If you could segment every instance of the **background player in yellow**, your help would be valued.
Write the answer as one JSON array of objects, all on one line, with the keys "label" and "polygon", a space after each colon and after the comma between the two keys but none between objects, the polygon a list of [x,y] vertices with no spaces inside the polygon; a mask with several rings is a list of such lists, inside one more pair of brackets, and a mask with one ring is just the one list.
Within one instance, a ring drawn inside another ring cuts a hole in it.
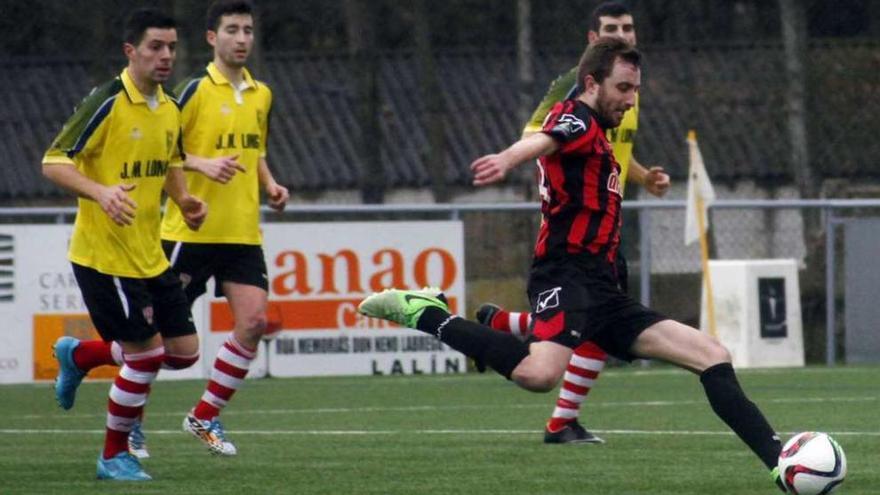
[{"label": "background player in yellow", "polygon": [[186,230],[181,211],[170,203],[162,225],[163,246],[174,271],[179,275],[190,303],[205,292],[208,279],[214,277],[218,294],[227,297],[235,322],[234,330],[218,352],[206,389],[193,409],[184,419],[183,428],[204,442],[214,454],[235,455],[238,449],[226,438],[218,416],[244,380],[267,326],[268,279],[259,226],[260,186],[266,192],[270,206],[281,211],[289,198],[288,190],[274,180],[266,161],[268,122],[272,101],[271,91],[265,84],[254,79],[245,66],[254,44],[253,6],[249,1],[219,0],[208,8],[206,40],[213,47],[214,59],[203,72],[182,82],[177,91],[182,114],[183,148],[187,156],[187,182],[190,189],[210,203],[215,212],[197,233]]},{"label": "background player in yellow", "polygon": [[143,409],[152,383],[166,355],[166,348],[198,352],[198,341],[185,295],[162,251],[159,236],[161,196],[164,189],[182,213],[187,229],[198,229],[208,210],[203,202],[187,193],[180,147],[180,113],[175,101],[165,94],[161,85],[172,73],[177,37],[174,20],[158,11],[149,9],[135,11],[126,21],[123,48],[129,64],[117,78],[96,88],[81,104],[53,142],[42,162],[45,177],[78,195],[78,210],[68,254],[91,319],[104,341],[95,346],[82,344],[76,339],[64,336],[56,342],[55,350],[60,369],[55,389],[59,404],[66,409],[72,407],[77,386],[89,369],[108,360],[109,341],[120,341],[123,353],[121,368],[110,389],[104,450],[97,458],[97,478],[138,481],[151,479],[128,451],[127,440],[131,428]]},{"label": "background player in yellow", "polygon": [[[581,405],[604,367],[607,356],[603,349],[591,342],[586,342],[575,349],[567,369],[557,403],[545,428],[544,442],[549,443],[603,443],[602,439],[585,429],[578,421]],[[671,180],[661,167],[646,168],[637,162],[632,153],[639,115],[639,95],[636,93],[635,106],[626,112],[619,127],[608,129],[606,137],[612,146],[614,155],[621,167],[620,191],[623,196],[627,179],[642,185],[649,193],[659,197],[667,193]],[[633,17],[628,8],[619,2],[600,3],[591,14],[587,41],[592,44],[600,37],[618,37],[635,47],[637,41]],[[578,93],[577,66],[554,81],[524,129],[523,137],[540,131],[549,112],[556,103],[572,97]],[[477,312],[477,320],[497,330],[510,332],[522,337],[529,333],[531,318],[529,312],[509,312],[494,304],[487,303],[480,306]],[[625,259],[619,254],[617,265],[617,274],[621,287],[626,290],[627,269]]]},{"label": "background player in yellow", "polygon": [[[628,179],[644,186],[647,191],[658,197],[666,193],[670,185],[669,176],[663,172],[663,167],[644,168],[633,156],[632,150],[638,125],[639,107],[639,99],[637,95],[635,106],[625,114],[620,126],[616,129],[609,131],[607,137],[612,146],[616,158],[622,169],[621,176],[621,187],[623,192]],[[620,3],[611,1],[599,4],[591,14],[589,30],[587,34],[588,43],[592,43],[601,36],[619,37],[634,46],[638,44],[633,17],[628,8]],[[553,105],[577,93],[576,66],[552,82],[547,94],[536,109],[523,131],[523,137],[540,131],[544,121]]]}]

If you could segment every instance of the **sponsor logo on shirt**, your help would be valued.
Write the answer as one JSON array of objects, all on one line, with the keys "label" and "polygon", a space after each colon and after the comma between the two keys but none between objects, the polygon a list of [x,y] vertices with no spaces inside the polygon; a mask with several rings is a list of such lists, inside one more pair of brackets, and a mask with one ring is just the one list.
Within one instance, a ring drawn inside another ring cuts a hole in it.
[{"label": "sponsor logo on shirt", "polygon": [[120,179],[127,179],[145,177],[162,177],[166,175],[169,162],[166,160],[135,160],[130,163],[125,161],[122,165],[121,170],[119,175]]},{"label": "sponsor logo on shirt", "polygon": [[621,194],[620,189],[620,184],[619,171],[615,168],[609,176],[607,183],[607,188],[609,192],[615,193],[619,195]]}]

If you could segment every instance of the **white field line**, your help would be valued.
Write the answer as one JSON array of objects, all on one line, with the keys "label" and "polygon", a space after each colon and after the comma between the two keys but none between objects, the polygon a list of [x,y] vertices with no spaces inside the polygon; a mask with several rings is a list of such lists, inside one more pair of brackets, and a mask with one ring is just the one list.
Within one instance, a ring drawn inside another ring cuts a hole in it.
[{"label": "white field line", "polygon": [[[465,429],[430,429],[428,430],[228,430],[228,433],[239,436],[275,436],[279,435],[298,436],[362,436],[373,435],[377,436],[386,435],[537,435],[543,430],[478,429],[471,430]],[[614,430],[592,430],[597,433],[616,435],[639,435],[714,436],[729,436],[734,434],[729,431],[686,430]],[[105,429],[0,429],[0,434],[8,435],[59,434],[94,435],[105,435]],[[865,436],[880,437],[880,432],[844,431],[831,431],[827,432],[835,437],[856,436]],[[180,435],[184,433],[180,430],[150,430],[145,431],[151,435]],[[792,435],[798,432],[778,432],[784,436]]]},{"label": "white field line", "polygon": [[[807,374],[829,374],[827,375],[854,373],[862,374],[874,371],[880,376],[880,367],[840,366],[834,367],[813,366],[802,368],[766,368],[736,369],[737,375],[744,376],[752,374],[763,375],[786,374],[796,373],[800,375]],[[377,380],[383,380],[383,385],[408,385],[412,384],[423,386],[425,377],[430,376],[430,381],[441,382],[476,381],[484,380],[489,381],[495,381],[499,379],[494,373],[488,372],[481,375],[466,373],[427,375],[388,376],[376,377]],[[627,367],[605,369],[602,374],[603,379],[626,379],[634,377],[646,377],[672,375],[695,376],[690,372],[672,367],[633,369],[639,365]],[[285,380],[326,380],[334,385],[364,385],[363,377],[353,378],[326,376],[319,377],[279,377]],[[53,379],[44,379],[28,384],[18,384],[14,386],[39,388],[41,389],[53,383]],[[248,386],[273,386],[277,383],[270,380],[248,379]],[[111,383],[113,379],[90,379],[85,383]],[[163,373],[174,373],[173,371],[163,370]],[[193,379],[197,381],[205,381],[200,379]]]},{"label": "white field line", "polygon": [[[547,404],[518,404],[504,403],[500,404],[479,404],[438,406],[432,405],[388,407],[315,408],[231,410],[222,412],[224,416],[235,415],[240,416],[263,415],[328,414],[407,412],[474,410],[521,409],[546,409],[551,407]],[[758,401],[760,404],[779,403],[803,404],[833,402],[840,403],[860,403],[880,401],[880,397],[874,396],[864,397],[814,397],[765,399]],[[589,407],[609,408],[614,407],[673,407],[706,404],[706,400],[688,400],[686,401],[622,401],[590,402]],[[77,419],[105,417],[105,412],[70,414],[61,411],[51,414],[8,415],[4,418],[27,419]],[[148,416],[182,416],[183,412],[151,412]]]}]

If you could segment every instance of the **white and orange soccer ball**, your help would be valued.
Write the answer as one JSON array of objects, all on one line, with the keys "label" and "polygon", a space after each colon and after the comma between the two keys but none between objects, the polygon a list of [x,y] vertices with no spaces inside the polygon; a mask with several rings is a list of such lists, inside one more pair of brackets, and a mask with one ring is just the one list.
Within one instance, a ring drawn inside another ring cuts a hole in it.
[{"label": "white and orange soccer ball", "polygon": [[779,457],[779,472],[783,483],[790,493],[797,495],[823,495],[831,493],[843,482],[847,472],[847,461],[843,450],[838,443],[827,434],[819,432],[802,432],[794,436],[785,444]]}]

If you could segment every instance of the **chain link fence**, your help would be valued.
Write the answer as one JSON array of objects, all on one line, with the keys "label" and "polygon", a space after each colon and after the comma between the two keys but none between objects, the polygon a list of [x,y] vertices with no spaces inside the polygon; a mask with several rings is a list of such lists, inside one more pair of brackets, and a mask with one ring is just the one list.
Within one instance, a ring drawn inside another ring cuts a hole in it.
[{"label": "chain link fence", "polygon": [[[844,320],[843,239],[839,232],[829,240],[825,236],[828,225],[838,225],[847,219],[880,216],[880,200],[812,201],[767,198],[754,200],[719,200],[710,210],[710,250],[712,259],[757,259],[780,258],[796,259],[799,267],[803,324],[808,362],[832,361],[843,354]],[[421,221],[459,219],[463,222],[465,243],[466,305],[470,314],[483,302],[493,302],[515,310],[528,310],[525,287],[540,219],[539,205],[532,203],[500,203],[496,204],[425,205],[297,205],[280,214],[264,208],[264,222],[313,222],[392,220]],[[684,246],[685,200],[660,200],[624,202],[624,229],[622,235],[622,252],[629,264],[629,290],[633,297],[676,319],[698,327],[702,286],[699,245]],[[0,223],[70,223],[76,210],[71,208],[0,208]],[[737,196],[724,188],[716,188],[719,197]],[[808,228],[810,215],[818,215],[820,222]],[[683,197],[680,185],[669,194],[673,197]],[[832,342],[830,352],[825,342]],[[778,195],[795,195],[784,191]]]}]

